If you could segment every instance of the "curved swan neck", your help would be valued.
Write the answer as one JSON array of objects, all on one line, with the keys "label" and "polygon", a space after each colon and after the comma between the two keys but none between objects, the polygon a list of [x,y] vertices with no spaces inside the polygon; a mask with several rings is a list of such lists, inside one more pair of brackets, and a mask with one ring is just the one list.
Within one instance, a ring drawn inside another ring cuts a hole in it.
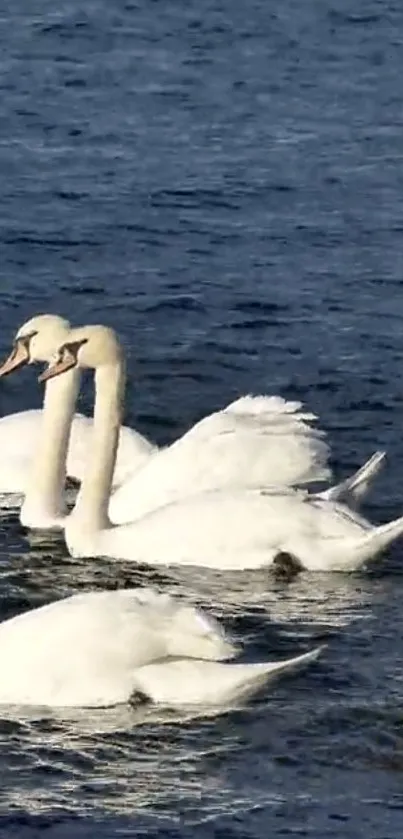
[{"label": "curved swan neck", "polygon": [[108,514],[108,508],[119,438],[123,407],[125,380],[125,366],[122,358],[119,362],[97,368],[95,374],[95,397],[94,420],[92,435],[92,448],[74,510],[70,518],[72,522],[80,521],[88,533],[102,530],[111,526]]},{"label": "curved swan neck", "polygon": [[48,381],[46,385],[38,441],[29,476],[20,516],[22,523],[28,526],[41,526],[40,519],[44,518],[44,527],[48,518],[51,525],[51,518],[60,518],[64,512],[64,493],[66,474],[66,463],[71,427],[80,381],[80,371],[76,369],[67,372],[64,376]]}]

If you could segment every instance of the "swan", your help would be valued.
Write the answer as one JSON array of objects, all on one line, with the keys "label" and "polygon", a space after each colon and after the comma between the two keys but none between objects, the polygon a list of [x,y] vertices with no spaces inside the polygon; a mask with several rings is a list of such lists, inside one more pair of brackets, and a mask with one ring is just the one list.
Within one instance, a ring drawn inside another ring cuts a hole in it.
[{"label": "swan", "polygon": [[189,605],[171,596],[147,588],[80,593],[29,611],[0,623],[0,704],[75,707],[104,707],[129,702],[148,701],[173,707],[193,705],[219,705],[244,698],[255,691],[272,678],[304,666],[318,658],[322,648],[317,648],[305,654],[283,661],[246,664],[224,661],[235,657],[238,650],[226,637],[219,623],[200,609]]},{"label": "swan", "polygon": [[[109,515],[112,522],[132,521],[159,506],[201,490],[266,483],[274,474],[276,485],[304,477],[325,475],[324,460],[327,449],[319,434],[306,424],[314,415],[302,415],[299,403],[289,403],[275,398],[247,396],[202,420],[178,441],[160,451],[136,432],[126,427],[121,428],[112,488],[117,488],[110,499]],[[43,411],[27,411],[0,419],[0,442],[11,466],[6,475],[0,474],[0,491],[25,492],[25,498],[21,511],[21,523],[30,528],[63,528],[65,469],[68,475],[81,480],[93,422],[82,415],[75,414],[69,444],[68,430],[73,414],[79,382],[78,368],[73,368],[58,382],[47,382]],[[62,341],[67,339],[71,327],[64,319],[51,315],[41,315],[30,319],[18,330],[12,352],[0,370],[0,378],[27,363],[49,361]],[[333,500],[359,501],[382,466],[386,453],[378,451],[356,474],[340,484],[326,490],[326,497]],[[68,446],[67,467],[63,461]]]},{"label": "swan", "polygon": [[143,562],[153,565],[196,565],[226,570],[264,567],[287,555],[300,569],[352,571],[378,554],[403,533],[403,517],[383,526],[375,527],[340,503],[293,488],[240,488],[205,491],[165,505],[128,524],[112,525],[107,513],[118,440],[125,381],[125,369],[123,351],[113,330],[103,326],[89,326],[72,330],[38,381],[45,382],[78,366],[95,370],[95,403],[92,444],[88,463],[74,509],[65,522],[65,539],[70,552],[74,557],[99,556]]},{"label": "swan", "polygon": [[[50,382],[45,390],[43,410],[27,410],[0,418],[0,494],[11,493],[23,494],[26,490],[32,457],[42,432],[42,440],[46,436],[51,446],[54,435],[59,435],[59,427],[63,428],[63,418],[68,410],[70,418],[74,409],[79,385],[79,371],[73,371],[58,382]],[[57,315],[44,314],[30,319],[17,332],[12,351],[0,370],[1,377],[32,362],[48,361],[58,345],[66,338],[70,330],[70,323]],[[122,427],[120,437],[114,480],[114,486],[119,484],[156,448],[137,432],[127,427]],[[82,479],[85,454],[88,449],[93,421],[79,413],[74,415],[67,460],[67,474],[78,480]],[[38,477],[41,485],[41,473],[38,469]]]}]

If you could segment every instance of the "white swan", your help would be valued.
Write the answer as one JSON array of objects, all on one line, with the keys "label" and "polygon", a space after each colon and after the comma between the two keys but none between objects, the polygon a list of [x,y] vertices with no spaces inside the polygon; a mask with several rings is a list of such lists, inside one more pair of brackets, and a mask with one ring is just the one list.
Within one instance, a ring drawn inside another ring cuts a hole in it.
[{"label": "white swan", "polygon": [[[67,411],[67,422],[70,423],[79,387],[79,370],[72,372],[59,381],[50,382],[45,390],[43,410],[27,410],[0,418],[0,493],[25,493],[33,454],[39,441],[48,439],[48,446],[52,445],[54,434],[64,437],[63,426]],[[61,317],[46,314],[28,320],[17,333],[12,351],[0,369],[0,377],[33,362],[48,361],[57,347],[69,334],[70,324]],[[114,480],[114,485],[120,484],[156,448],[137,432],[127,427],[122,427],[120,437]],[[76,414],[73,421],[67,459],[67,475],[81,481],[92,430],[92,420],[80,414]]]},{"label": "white swan", "polygon": [[95,369],[95,386],[96,394],[92,444],[89,461],[73,511],[65,522],[65,538],[72,556],[104,556],[154,564],[195,565],[223,569],[247,569],[269,565],[281,554],[287,554],[302,568],[316,570],[353,570],[379,553],[403,532],[403,518],[376,528],[344,506],[319,496],[309,496],[306,492],[289,489],[235,489],[207,491],[164,506],[129,524],[112,526],[108,517],[108,504],[118,440],[125,377],[123,353],[114,331],[100,325],[71,330],[68,340],[60,348],[56,358],[39,379],[44,381],[79,366]]},{"label": "white swan", "polygon": [[[275,479],[276,485],[325,475],[327,450],[320,433],[310,428],[308,422],[313,416],[301,414],[299,404],[268,397],[244,397],[198,423],[177,442],[160,452],[140,435],[128,428],[121,428],[113,485],[122,484],[111,497],[109,512],[112,522],[130,521],[163,504],[208,489],[265,484]],[[69,446],[68,429],[72,418],[79,381],[78,368],[73,368],[59,382],[49,382],[46,388],[43,412],[27,411],[0,419],[0,445],[3,453],[7,452],[11,468],[5,477],[0,471],[0,488],[26,493],[20,520],[28,527],[38,528],[63,526],[64,455],[68,445],[67,473],[81,480],[93,422],[82,415],[75,414]],[[19,329],[12,354],[0,369],[0,377],[28,363],[50,359],[62,341],[68,339],[69,327],[67,322],[55,316],[43,315],[31,319]],[[379,452],[353,476],[338,486],[327,490],[328,498],[358,501],[381,467],[385,454]],[[33,471],[28,472],[34,451]]]},{"label": "white swan", "polygon": [[231,658],[238,652],[226,637],[218,622],[199,609],[182,603],[169,595],[157,593],[151,589],[130,589],[79,594],[24,613],[0,624],[0,704],[78,707],[104,707],[144,699],[173,707],[190,705],[215,706],[244,698],[273,677],[305,665],[318,657],[321,648],[285,661],[250,664],[219,663],[224,659]]}]

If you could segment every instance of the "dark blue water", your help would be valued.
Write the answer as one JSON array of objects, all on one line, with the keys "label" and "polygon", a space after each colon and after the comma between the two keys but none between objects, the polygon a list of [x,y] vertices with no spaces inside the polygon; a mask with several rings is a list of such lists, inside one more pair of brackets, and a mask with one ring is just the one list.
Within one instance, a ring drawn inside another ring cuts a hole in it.
[{"label": "dark blue water", "polygon": [[[129,354],[128,422],[160,443],[172,440],[199,418],[244,392],[268,392],[301,399],[317,412],[331,442],[336,474],[343,477],[379,447],[388,448],[389,464],[365,510],[375,521],[387,520],[403,509],[402,415],[403,121],[401,74],[403,11],[397,0],[303,0],[114,0],[61,1],[13,0],[0,14],[0,350],[6,352],[15,329],[34,313],[54,311],[78,323],[105,321],[119,330]],[[25,536],[14,513],[2,517],[0,533],[1,616],[5,617],[77,589],[151,582],[173,590],[188,587],[244,640],[250,657],[289,654],[328,639],[328,653],[314,669],[267,692],[245,708],[216,719],[137,718],[134,711],[64,715],[39,710],[23,717],[0,714],[0,835],[19,839],[128,836],[262,839],[285,836],[401,839],[403,824],[403,587],[401,546],[371,573],[301,577],[290,585],[272,582],[264,572],[226,579],[201,573],[186,580],[118,564],[70,561],[61,541]],[[0,384],[1,414],[40,404],[41,394],[31,369]],[[83,394],[84,407],[91,408],[91,390]]]}]

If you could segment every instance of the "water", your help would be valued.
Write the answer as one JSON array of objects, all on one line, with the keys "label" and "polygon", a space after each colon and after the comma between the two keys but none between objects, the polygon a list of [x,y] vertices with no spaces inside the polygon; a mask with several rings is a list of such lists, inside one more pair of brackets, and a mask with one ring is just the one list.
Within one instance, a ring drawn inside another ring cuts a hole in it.
[{"label": "water", "polygon": [[[160,443],[174,439],[199,418],[244,392],[270,392],[304,400],[318,415],[331,440],[336,476],[343,477],[381,446],[389,450],[389,463],[365,510],[375,521],[385,521],[402,510],[403,478],[401,441],[403,212],[401,69],[403,11],[395,0],[370,0],[352,5],[344,0],[248,0],[159,0],[15,1],[1,12],[0,141],[1,209],[0,351],[6,352],[15,329],[34,312],[55,311],[78,323],[104,321],[119,329],[129,356],[128,422]],[[186,577],[116,564],[69,561],[62,541],[24,535],[13,511],[0,519],[1,618],[78,589],[150,582],[170,590],[186,590],[220,616],[245,644],[248,657],[291,655],[327,639],[328,653],[314,668],[220,718],[176,719],[126,710],[65,715],[42,710],[0,715],[0,837],[91,837],[134,836],[244,838],[288,836],[397,839],[402,833],[403,703],[402,549],[397,547],[371,574],[303,576],[287,586],[260,572],[228,578],[202,573]],[[0,383],[0,412],[5,413],[40,404],[41,393],[31,369]],[[86,390],[81,404],[91,409],[91,389]]]}]

